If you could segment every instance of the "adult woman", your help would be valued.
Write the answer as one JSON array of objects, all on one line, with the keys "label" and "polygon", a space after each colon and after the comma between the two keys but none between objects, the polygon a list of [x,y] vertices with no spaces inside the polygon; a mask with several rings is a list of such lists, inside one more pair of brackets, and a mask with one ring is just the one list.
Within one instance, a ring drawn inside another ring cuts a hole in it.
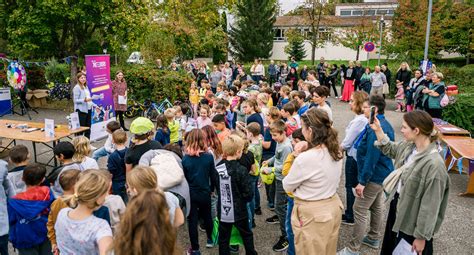
[{"label": "adult woman", "polygon": [[298,76],[296,68],[292,67],[286,79],[286,82],[292,86],[292,90],[298,90],[297,82],[298,80]]},{"label": "adult woman", "polygon": [[168,207],[163,193],[155,190],[145,190],[130,202],[125,213],[122,217],[120,225],[114,239],[112,250],[115,255],[123,255],[130,254],[131,250],[135,254],[180,254],[176,246],[176,240],[177,236],[176,229],[170,224],[169,215],[167,208]]},{"label": "adult woman", "polygon": [[396,85],[402,84],[403,86],[405,91],[406,91],[410,81],[411,77],[411,71],[408,64],[406,62],[402,62],[399,69],[397,70],[396,77]]},{"label": "adult woman", "polygon": [[425,111],[414,111],[404,114],[401,131],[406,141],[396,143],[390,141],[381,128],[377,118],[371,126],[377,137],[376,146],[386,155],[394,159],[396,170],[384,181],[384,190],[390,194],[394,193],[394,198],[391,202],[381,254],[391,254],[398,242],[402,239],[412,245],[412,249],[419,254],[433,254],[433,236],[439,229],[444,218],[448,200],[449,186],[449,180],[444,161],[437,150],[437,136],[432,119]]},{"label": "adult woman", "polygon": [[336,254],[336,250],[343,205],[336,192],[339,183],[342,165],[342,155],[339,148],[337,133],[327,115],[323,111],[313,108],[308,111],[301,117],[302,123],[302,131],[310,149],[298,155],[293,164],[288,175],[283,180],[283,186],[286,192],[292,192],[295,197],[291,220],[297,254]]},{"label": "adult woman", "polygon": [[346,202],[347,206],[343,218],[343,223],[348,224],[354,224],[353,206],[355,199],[352,189],[358,184],[358,174],[357,163],[355,159],[357,154],[356,142],[368,123],[368,119],[370,112],[370,108],[368,100],[368,94],[363,91],[357,91],[352,94],[349,104],[352,112],[356,114],[353,120],[352,119],[346,128],[344,140],[342,141],[341,146],[342,150],[346,152],[345,173]]},{"label": "adult woman", "polygon": [[442,98],[445,93],[445,85],[442,80],[444,77],[442,73],[438,72],[434,72],[431,76],[431,83],[428,88],[423,89],[422,93],[424,94],[423,102],[424,110],[430,114],[434,118],[442,118],[442,108],[440,103]]},{"label": "adult woman", "polygon": [[258,85],[259,83],[263,78],[265,74],[265,70],[264,67],[259,59],[255,59],[254,63],[251,67],[250,69],[252,80]]},{"label": "adult woman", "polygon": [[281,84],[285,85],[286,83],[287,77],[289,73],[289,69],[286,63],[283,63],[281,67],[280,65],[280,75],[279,80]]},{"label": "adult woman", "polygon": [[359,89],[365,91],[366,93],[370,93],[371,87],[371,71],[369,67],[367,67],[366,66],[365,71],[361,78],[359,86]]},{"label": "adult woman", "polygon": [[[86,75],[80,71],[77,75],[77,79],[78,83],[73,87],[73,93],[74,111],[78,112],[80,125],[86,127],[91,127],[92,106],[93,106],[91,95],[86,83]],[[88,138],[90,138],[90,129],[89,129],[83,133]]]},{"label": "adult woman", "polygon": [[212,91],[215,95],[216,92],[216,89],[219,82],[223,79],[223,75],[221,71],[218,69],[217,65],[214,65],[213,68],[213,70],[210,75],[210,82]]},{"label": "adult woman", "polygon": [[247,117],[246,122],[247,125],[253,122],[257,122],[260,126],[260,132],[263,136],[264,130],[264,126],[263,119],[260,114],[260,108],[259,108],[256,100],[247,100],[242,103],[242,108]]},{"label": "adult woman", "polygon": [[227,87],[229,87],[231,86],[232,78],[232,72],[233,74],[231,67],[230,69],[230,65],[227,61],[224,65],[224,68],[222,70],[222,76],[224,80],[226,83]]},{"label": "adult woman", "polygon": [[421,85],[423,86],[426,81],[423,77],[422,72],[422,70],[416,70],[415,73],[415,77],[411,79],[408,87],[410,92],[408,96],[407,94],[406,101],[406,106],[407,112],[409,112],[413,111],[415,102],[414,98],[414,94],[415,94],[419,86]]},{"label": "adult woman", "polygon": [[117,71],[116,74],[116,78],[112,83],[112,92],[114,103],[114,108],[119,120],[119,122],[121,126],[124,131],[128,131],[124,124],[124,113],[127,109],[127,104],[122,101],[119,101],[119,97],[123,97],[123,99],[127,99],[127,84],[125,80],[124,81],[124,76],[122,71]]},{"label": "adult woman", "polygon": [[350,98],[351,95],[354,90],[355,77],[354,62],[352,61],[349,62],[349,67],[345,70],[344,77],[344,87],[341,101],[348,102],[349,102]]}]

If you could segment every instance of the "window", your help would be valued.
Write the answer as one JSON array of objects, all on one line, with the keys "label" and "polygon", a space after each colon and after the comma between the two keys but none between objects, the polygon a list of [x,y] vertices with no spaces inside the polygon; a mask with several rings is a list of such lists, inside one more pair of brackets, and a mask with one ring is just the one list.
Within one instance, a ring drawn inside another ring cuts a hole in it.
[{"label": "window", "polygon": [[350,10],[341,10],[340,12],[340,16],[351,16],[352,14],[351,15],[352,11]]},{"label": "window", "polygon": [[376,10],[374,9],[369,9],[371,10],[366,10],[365,13],[365,15],[371,16],[375,16],[376,12]]},{"label": "window", "polygon": [[352,16],[362,16],[363,15],[363,11],[361,10],[353,10],[352,12]]},{"label": "window", "polygon": [[386,15],[387,14],[387,10],[377,10],[377,15]]},{"label": "window", "polygon": [[283,31],[282,29],[273,29],[274,31],[274,40],[277,41],[282,41],[284,40]]},{"label": "window", "polygon": [[387,15],[394,15],[394,10],[388,10],[387,13]]}]

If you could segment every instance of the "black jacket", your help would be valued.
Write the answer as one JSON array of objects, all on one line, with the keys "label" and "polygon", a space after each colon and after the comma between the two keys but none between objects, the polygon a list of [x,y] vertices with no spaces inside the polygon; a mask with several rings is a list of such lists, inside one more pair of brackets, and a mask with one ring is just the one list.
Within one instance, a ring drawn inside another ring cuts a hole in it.
[{"label": "black jacket", "polygon": [[[244,219],[248,217],[247,210],[247,203],[253,199],[254,195],[253,190],[251,186],[250,179],[247,169],[243,166],[236,160],[226,161],[228,160],[223,160],[217,165],[225,164],[227,169],[227,173],[231,178],[231,187],[234,210],[234,220],[237,221]],[[220,179],[217,174],[217,184],[218,202],[217,207],[218,215],[219,219],[221,215],[221,204],[220,183]]]},{"label": "black jacket", "polygon": [[403,82],[404,87],[408,86],[411,79],[411,72],[407,70],[405,70],[399,69],[396,75],[396,80]]}]

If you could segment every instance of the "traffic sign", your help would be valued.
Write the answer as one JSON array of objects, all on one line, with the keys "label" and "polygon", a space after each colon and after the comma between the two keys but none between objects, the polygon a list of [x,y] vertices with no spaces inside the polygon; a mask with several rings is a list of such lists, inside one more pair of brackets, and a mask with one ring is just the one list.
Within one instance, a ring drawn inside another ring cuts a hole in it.
[{"label": "traffic sign", "polygon": [[364,50],[367,52],[371,52],[375,50],[375,44],[372,42],[366,42],[364,45]]}]

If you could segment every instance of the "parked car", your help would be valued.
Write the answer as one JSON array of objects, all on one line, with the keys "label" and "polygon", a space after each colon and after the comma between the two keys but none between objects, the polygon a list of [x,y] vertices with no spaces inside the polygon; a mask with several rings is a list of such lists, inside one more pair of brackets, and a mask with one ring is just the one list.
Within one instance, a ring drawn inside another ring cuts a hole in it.
[{"label": "parked car", "polygon": [[144,61],[143,57],[140,52],[136,51],[137,52],[132,52],[130,56],[129,57],[126,62],[132,64],[144,64]]}]

